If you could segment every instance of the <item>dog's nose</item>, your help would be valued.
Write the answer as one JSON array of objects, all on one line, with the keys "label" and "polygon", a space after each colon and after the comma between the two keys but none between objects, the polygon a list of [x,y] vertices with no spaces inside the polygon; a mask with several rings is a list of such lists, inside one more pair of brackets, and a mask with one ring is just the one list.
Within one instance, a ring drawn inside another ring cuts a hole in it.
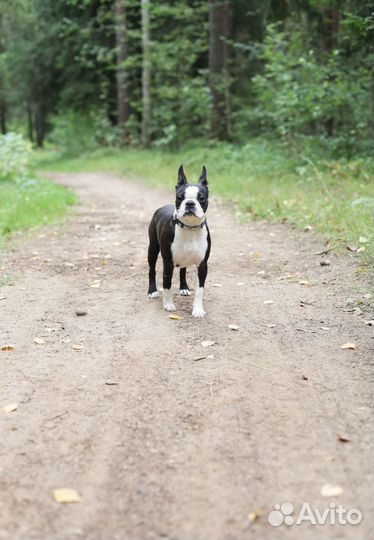
[{"label": "dog's nose", "polygon": [[195,206],[195,202],[193,201],[187,201],[185,206],[187,207],[185,208],[194,208]]}]

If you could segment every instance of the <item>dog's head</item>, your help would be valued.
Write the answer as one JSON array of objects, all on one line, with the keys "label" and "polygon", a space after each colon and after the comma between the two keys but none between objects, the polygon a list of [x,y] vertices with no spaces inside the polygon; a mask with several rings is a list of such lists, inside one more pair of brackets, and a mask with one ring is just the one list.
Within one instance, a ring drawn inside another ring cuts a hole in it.
[{"label": "dog's head", "polygon": [[193,226],[198,225],[204,221],[206,212],[208,205],[208,189],[207,172],[205,166],[202,167],[202,171],[197,184],[189,184],[183,169],[182,164],[178,171],[178,181],[176,187],[176,213],[177,217],[180,221],[188,226]]}]

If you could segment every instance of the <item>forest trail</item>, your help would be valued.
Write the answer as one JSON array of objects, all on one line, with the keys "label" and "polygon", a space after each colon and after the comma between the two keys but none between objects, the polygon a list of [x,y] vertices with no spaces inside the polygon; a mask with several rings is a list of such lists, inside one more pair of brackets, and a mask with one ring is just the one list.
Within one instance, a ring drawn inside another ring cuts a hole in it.
[{"label": "forest trail", "polygon": [[[208,213],[213,245],[205,298],[206,317],[202,321],[191,318],[192,297],[176,297],[179,320],[171,320],[158,300],[147,299],[147,225],[155,208],[172,201],[173,194],[104,174],[53,175],[54,180],[74,188],[82,203],[65,224],[15,236],[1,260],[9,281],[0,290],[0,346],[11,342],[16,350],[0,353],[1,404],[18,403],[17,411],[1,414],[0,539],[181,539],[198,540],[350,538],[372,538],[372,431],[370,367],[371,331],[357,312],[344,311],[348,297],[366,293],[358,290],[355,264],[347,257],[328,256],[332,265],[320,267],[322,242],[310,232],[294,232],[289,226],[260,223],[239,224],[225,206],[213,198]],[[361,525],[302,525],[271,527],[266,519],[275,504],[293,502],[296,515],[304,501],[323,512],[332,502],[360,510],[364,517]],[[52,490],[64,487],[77,489],[81,502],[63,505],[53,501]],[[344,490],[339,496],[322,497],[321,488],[327,483]],[[357,350],[341,350],[342,343],[354,342]],[[206,349],[200,344],[207,339],[216,343]],[[76,316],[76,309],[88,312],[85,316]],[[236,332],[228,328],[230,324],[240,327]]]}]

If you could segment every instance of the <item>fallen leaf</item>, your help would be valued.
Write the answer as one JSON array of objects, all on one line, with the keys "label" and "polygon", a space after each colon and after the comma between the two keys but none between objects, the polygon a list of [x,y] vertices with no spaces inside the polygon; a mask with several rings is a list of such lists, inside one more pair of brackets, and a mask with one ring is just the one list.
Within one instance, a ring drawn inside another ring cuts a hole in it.
[{"label": "fallen leaf", "polygon": [[201,346],[207,348],[205,347],[210,347],[216,344],[216,342],[214,341],[209,340],[205,340],[201,342]]},{"label": "fallen leaf", "polygon": [[320,492],[321,496],[326,497],[332,497],[337,496],[343,493],[343,489],[339,486],[335,486],[331,484],[324,484],[321,488]]},{"label": "fallen leaf", "polygon": [[214,283],[213,286],[216,287],[222,287],[222,284],[220,283]]},{"label": "fallen leaf", "polygon": [[346,343],[341,346],[341,349],[347,350],[348,349],[354,350],[356,349],[356,345],[353,343]]},{"label": "fallen leaf", "polygon": [[11,351],[15,349],[15,346],[11,344],[8,344],[1,347],[2,352],[3,351]]},{"label": "fallen leaf", "polygon": [[325,331],[329,331],[331,329],[328,327],[321,327],[321,329]]},{"label": "fallen leaf", "polygon": [[267,323],[266,326],[268,328],[274,328],[278,325],[271,323]]},{"label": "fallen leaf", "polygon": [[338,434],[337,437],[338,441],[345,443],[351,442],[350,438],[349,438],[345,435]]},{"label": "fallen leaf", "polygon": [[248,514],[248,520],[252,523],[259,519],[262,513],[261,511],[257,509],[257,510]]},{"label": "fallen leaf", "polygon": [[359,239],[359,243],[367,243],[369,242],[368,238],[361,236]]},{"label": "fallen leaf", "polygon": [[87,311],[81,309],[77,309],[75,312],[76,316],[80,316],[78,317],[85,316],[87,313]]},{"label": "fallen leaf", "polygon": [[12,404],[8,404],[4,406],[3,407],[3,411],[8,414],[9,413],[11,413],[17,410],[18,408],[18,404],[16,403],[10,403]]},{"label": "fallen leaf", "polygon": [[328,259],[324,259],[320,261],[320,266],[330,266],[330,261]]},{"label": "fallen leaf", "polygon": [[75,350],[79,351],[84,349],[84,346],[83,346],[79,344],[72,344],[71,347]]},{"label": "fallen leaf", "polygon": [[370,293],[366,293],[368,294],[363,295],[363,298],[367,299],[371,299],[372,298],[372,294]]},{"label": "fallen leaf", "polygon": [[309,376],[303,375],[302,374],[302,379],[307,381],[308,379],[309,381]]},{"label": "fallen leaf", "polygon": [[239,330],[239,326],[238,326],[234,324],[229,324],[228,327],[230,330],[237,331]]},{"label": "fallen leaf", "polygon": [[264,305],[267,305],[274,304],[274,301],[272,300],[266,300],[265,302],[264,300]]},{"label": "fallen leaf", "polygon": [[45,343],[45,340],[41,338],[37,337],[35,338],[33,339],[35,340],[33,340],[35,344],[41,345]]},{"label": "fallen leaf", "polygon": [[80,497],[78,493],[75,489],[69,488],[61,488],[53,490],[53,494],[54,500],[59,503],[76,503],[81,501]]},{"label": "fallen leaf", "polygon": [[98,288],[100,287],[100,283],[93,283],[89,286],[92,288]]},{"label": "fallen leaf", "polygon": [[301,285],[309,285],[309,282],[306,280],[300,280],[299,283]]},{"label": "fallen leaf", "polygon": [[105,385],[109,385],[110,386],[115,385],[119,385],[119,382],[115,381],[112,381],[108,380],[110,381],[105,381]]},{"label": "fallen leaf", "polygon": [[174,320],[181,320],[184,318],[174,313],[171,313],[168,317],[169,319]]},{"label": "fallen leaf", "polygon": [[347,245],[347,250],[351,252],[356,252],[358,248],[357,246],[349,245]]}]

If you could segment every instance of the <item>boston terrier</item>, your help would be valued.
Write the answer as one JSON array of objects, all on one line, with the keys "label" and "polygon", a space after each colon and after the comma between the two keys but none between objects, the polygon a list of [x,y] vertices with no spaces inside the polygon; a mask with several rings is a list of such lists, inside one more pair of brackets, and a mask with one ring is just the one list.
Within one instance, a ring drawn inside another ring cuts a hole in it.
[{"label": "boston terrier", "polygon": [[197,281],[193,305],[192,316],[197,317],[204,317],[203,298],[204,286],[208,269],[207,263],[211,247],[211,240],[205,215],[208,205],[208,185],[206,169],[204,165],[197,184],[189,184],[181,164],[178,173],[178,179],[176,187],[176,200],[175,205],[166,205],[155,211],[149,226],[149,247],[148,252],[149,274],[149,282],[148,297],[153,298],[158,297],[156,282],[156,263],[160,250],[163,261],[163,308],[168,311],[175,311],[171,286],[174,267],[180,268],[180,295],[191,295],[186,279],[186,268],[196,265],[197,269]]}]

